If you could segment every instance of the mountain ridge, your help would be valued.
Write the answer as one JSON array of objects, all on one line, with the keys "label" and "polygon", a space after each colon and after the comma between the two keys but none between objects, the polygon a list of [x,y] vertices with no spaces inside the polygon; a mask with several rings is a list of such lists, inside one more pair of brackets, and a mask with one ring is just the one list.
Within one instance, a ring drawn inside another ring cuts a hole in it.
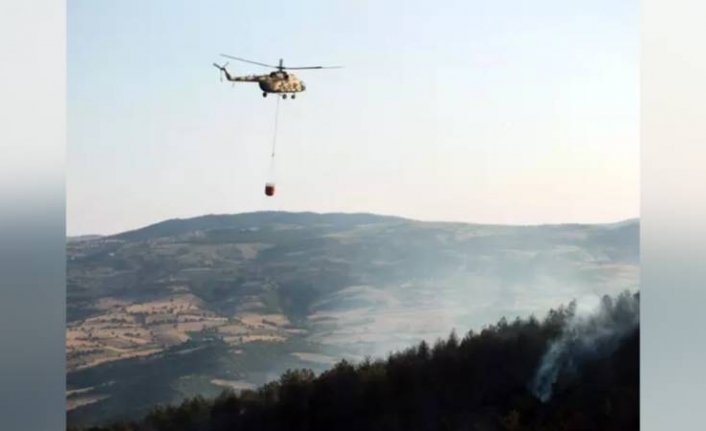
[{"label": "mountain ridge", "polygon": [[73,239],[85,237],[85,240],[100,239],[118,239],[122,240],[139,238],[152,239],[189,231],[222,228],[236,228],[248,223],[261,223],[265,220],[272,224],[279,222],[293,223],[300,222],[304,219],[311,221],[340,221],[344,219],[348,221],[357,221],[361,224],[366,220],[371,223],[394,222],[427,224],[432,225],[507,228],[525,228],[592,227],[618,227],[636,224],[640,225],[640,217],[633,217],[612,222],[592,223],[579,223],[575,222],[557,223],[514,224],[470,222],[447,220],[423,220],[400,216],[379,214],[370,212],[324,212],[302,211],[254,211],[237,213],[215,213],[196,216],[171,218],[146,225],[141,227],[107,235],[79,235],[67,237]]}]

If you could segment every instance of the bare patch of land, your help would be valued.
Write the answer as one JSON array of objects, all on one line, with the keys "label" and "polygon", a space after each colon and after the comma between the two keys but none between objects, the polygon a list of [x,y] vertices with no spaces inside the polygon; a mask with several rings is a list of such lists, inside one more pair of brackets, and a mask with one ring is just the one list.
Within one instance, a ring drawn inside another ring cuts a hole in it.
[{"label": "bare patch of land", "polygon": [[67,399],[67,405],[66,407],[67,411],[70,411],[80,407],[96,403],[110,397],[106,395],[96,395],[94,396],[87,396],[83,397],[71,398]]},{"label": "bare patch of land", "polygon": [[236,381],[225,380],[219,379],[214,379],[210,382],[218,386],[233,389],[237,391],[255,389],[256,385],[252,383],[240,380]]},{"label": "bare patch of land", "polygon": [[250,311],[239,313],[229,317],[224,317],[206,309],[202,301],[190,294],[181,291],[157,300],[130,303],[112,298],[102,298],[95,309],[102,310],[101,314],[68,325],[66,340],[68,371],[74,371],[89,368],[108,362],[156,354],[171,346],[186,342],[196,334],[206,332],[219,335],[227,342],[234,345],[252,342],[284,342],[295,331],[287,317],[281,314],[260,314]]},{"label": "bare patch of land", "polygon": [[333,365],[338,361],[336,359],[330,356],[320,354],[310,353],[303,353],[297,352],[291,354],[301,360],[309,362]]}]

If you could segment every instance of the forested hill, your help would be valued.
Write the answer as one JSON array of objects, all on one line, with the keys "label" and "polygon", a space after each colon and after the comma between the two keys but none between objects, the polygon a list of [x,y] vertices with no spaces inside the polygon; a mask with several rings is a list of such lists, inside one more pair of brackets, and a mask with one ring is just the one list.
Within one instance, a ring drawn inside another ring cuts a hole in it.
[{"label": "forested hill", "polygon": [[317,377],[308,370],[287,371],[278,381],[238,394],[226,392],[214,399],[193,398],[176,407],[157,408],[141,421],[91,429],[95,431],[220,431],[251,430],[255,431],[296,430],[346,431],[483,430],[573,430],[629,431],[639,429],[639,294],[626,293],[614,298],[605,296],[597,309],[588,315],[574,303],[551,311],[540,321],[532,317],[508,322],[504,320],[477,333],[470,332],[461,338],[454,334],[431,345],[424,342],[405,351],[390,355],[386,360],[368,360],[354,364],[343,361]]}]

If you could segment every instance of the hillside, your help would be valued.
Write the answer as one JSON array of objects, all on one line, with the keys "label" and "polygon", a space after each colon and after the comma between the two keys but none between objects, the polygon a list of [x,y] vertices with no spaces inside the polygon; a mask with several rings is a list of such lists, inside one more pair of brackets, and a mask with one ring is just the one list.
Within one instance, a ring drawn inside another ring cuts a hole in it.
[{"label": "hillside", "polygon": [[496,431],[572,430],[637,431],[640,427],[640,375],[639,296],[625,293],[615,298],[605,296],[591,314],[579,314],[575,303],[550,311],[541,322],[536,319],[518,319],[511,323],[503,320],[477,333],[470,332],[460,339],[454,334],[431,345],[424,342],[387,358],[353,364],[343,361],[318,377],[308,370],[289,370],[278,379],[254,391],[248,390],[240,394],[227,390],[215,399],[193,398],[177,406],[157,406],[142,420],[115,424],[110,430],[134,431],[341,430],[473,430]]},{"label": "hillside", "polygon": [[501,318],[544,313],[551,307],[566,300],[638,289],[639,221],[602,225],[491,226],[456,223],[434,223],[365,214],[328,214],[267,212],[170,220],[130,232],[67,244],[67,337],[69,418],[88,424],[117,417],[140,415],[155,403],[178,402],[195,394],[216,395],[224,388],[248,389],[272,380],[288,368],[328,369],[339,358],[358,360],[447,334],[454,328],[476,328]]}]

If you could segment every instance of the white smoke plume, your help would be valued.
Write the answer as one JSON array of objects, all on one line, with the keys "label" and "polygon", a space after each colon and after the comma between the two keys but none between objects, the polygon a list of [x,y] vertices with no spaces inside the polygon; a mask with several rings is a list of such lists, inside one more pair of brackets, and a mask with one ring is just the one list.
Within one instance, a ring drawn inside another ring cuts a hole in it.
[{"label": "white smoke plume", "polygon": [[619,296],[614,302],[609,296],[603,297],[596,310],[589,314],[577,313],[575,301],[570,308],[570,316],[558,338],[552,342],[543,357],[531,385],[531,389],[535,396],[543,402],[547,402],[551,398],[553,386],[562,371],[578,372],[582,363],[588,360],[605,358],[613,353],[619,346],[623,338],[628,335],[639,326],[639,294],[626,293]]}]

